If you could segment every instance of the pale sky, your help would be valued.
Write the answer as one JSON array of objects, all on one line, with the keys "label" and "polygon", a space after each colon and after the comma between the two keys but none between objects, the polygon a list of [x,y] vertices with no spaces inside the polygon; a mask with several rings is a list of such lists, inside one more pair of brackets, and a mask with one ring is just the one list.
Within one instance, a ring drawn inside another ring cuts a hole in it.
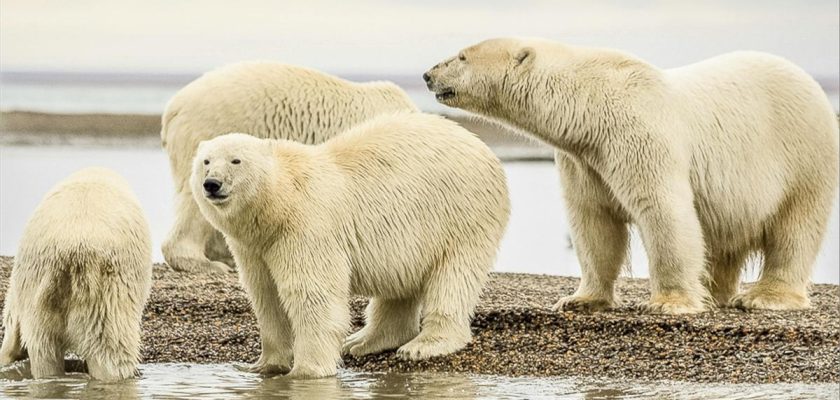
[{"label": "pale sky", "polygon": [[97,0],[1,0],[0,5],[0,70],[18,70],[198,73],[226,63],[249,59],[271,59],[313,67],[334,73],[417,74],[462,47],[490,37],[509,36],[538,36],[577,44],[621,48],[663,67],[682,65],[731,50],[747,49],[767,51],[787,57],[818,77],[836,79],[840,65],[840,20],[837,0],[783,1],[779,0],[633,1],[396,1],[356,0],[352,1],[184,0],[101,1]]}]

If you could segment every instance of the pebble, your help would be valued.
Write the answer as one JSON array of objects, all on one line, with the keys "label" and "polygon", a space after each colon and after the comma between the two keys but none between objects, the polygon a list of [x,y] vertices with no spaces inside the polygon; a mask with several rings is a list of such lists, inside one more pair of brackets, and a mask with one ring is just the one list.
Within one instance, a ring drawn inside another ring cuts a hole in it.
[{"label": "pebble", "polygon": [[[561,297],[574,293],[578,278],[525,274],[495,273],[488,284],[472,323],[473,341],[464,349],[452,355],[414,362],[400,360],[393,351],[357,358],[344,356],[344,366],[355,370],[410,372],[420,371],[459,372],[513,376],[554,376],[646,380],[672,380],[700,382],[757,383],[799,382],[804,383],[840,382],[840,292],[837,285],[812,285],[811,290],[813,308],[802,311],[760,311],[746,312],[730,309],[719,309],[696,315],[667,316],[646,314],[638,311],[638,305],[649,297],[648,280],[622,278],[617,286],[623,305],[615,310],[592,313],[553,312],[550,307]],[[156,265],[152,293],[143,316],[143,363],[215,363],[256,361],[260,350],[259,334],[250,305],[235,275],[198,275],[172,271],[164,265]],[[12,257],[0,257],[0,296],[5,297],[12,261]],[[351,302],[353,330],[361,328],[366,299],[354,298]]]}]

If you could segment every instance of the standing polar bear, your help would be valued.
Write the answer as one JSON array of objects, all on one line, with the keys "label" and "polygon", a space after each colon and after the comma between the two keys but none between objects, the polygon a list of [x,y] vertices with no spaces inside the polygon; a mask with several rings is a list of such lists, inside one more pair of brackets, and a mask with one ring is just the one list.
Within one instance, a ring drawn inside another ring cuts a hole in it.
[{"label": "standing polar bear", "polygon": [[5,334],[0,352],[0,365],[5,365],[25,357],[24,348],[29,353],[33,377],[64,375],[64,351],[71,351],[85,359],[92,378],[110,381],[133,377],[139,360],[141,315],[150,291],[152,271],[150,233],[144,214],[127,182],[114,172],[101,168],[88,168],[75,173],[55,187],[47,194],[30,219],[22,238],[12,271],[3,314]]},{"label": "standing polar bear", "polygon": [[200,144],[192,176],[193,191],[201,211],[215,228],[223,232],[237,264],[242,284],[251,298],[260,328],[262,354],[251,371],[265,373],[285,371],[295,362],[290,374],[297,377],[321,377],[335,374],[345,335],[350,324],[349,301],[350,293],[372,297],[366,312],[366,326],[344,342],[344,351],[357,356],[399,347],[398,354],[409,359],[422,359],[458,351],[471,340],[470,319],[495,258],[510,213],[505,174],[498,159],[476,136],[450,121],[418,112],[379,117],[356,127],[320,145],[310,146],[283,140],[265,140],[242,134],[226,135]]},{"label": "standing polar bear", "polygon": [[161,136],[163,146],[169,156],[176,192],[176,221],[162,247],[165,260],[173,269],[200,272],[230,272],[229,254],[217,234],[200,214],[193,199],[189,184],[192,161],[199,143],[230,132],[246,132],[260,138],[288,139],[309,144],[319,143],[371,117],[401,111],[417,111],[416,107],[399,87],[389,82],[354,83],[312,70],[278,63],[262,62],[246,62],[228,66],[206,74],[180,90],[170,101],[163,116]]},{"label": "standing polar bear", "polygon": [[[838,126],[834,111],[819,85],[798,67],[776,56],[754,52],[734,52],[681,68],[662,70],[629,55],[611,50],[571,46],[544,40],[496,39],[473,45],[430,69],[423,77],[441,103],[483,115],[524,131],[555,147],[558,167],[582,273],[581,284],[576,293],[557,302],[556,309],[600,309],[614,306],[614,286],[628,249],[628,222],[637,224],[650,259],[652,294],[646,308],[655,313],[692,313],[705,310],[705,299],[750,309],[797,309],[809,307],[807,292],[811,269],[823,238],[838,183]],[[748,256],[761,251],[764,263],[758,284],[738,295],[740,273]]]}]

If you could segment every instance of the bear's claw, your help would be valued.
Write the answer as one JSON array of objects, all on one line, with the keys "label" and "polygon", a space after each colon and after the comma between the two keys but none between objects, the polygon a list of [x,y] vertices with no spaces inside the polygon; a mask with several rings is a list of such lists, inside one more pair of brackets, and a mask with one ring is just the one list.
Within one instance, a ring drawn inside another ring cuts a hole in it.
[{"label": "bear's claw", "polygon": [[236,365],[235,368],[240,371],[259,374],[263,376],[269,376],[285,374],[289,373],[292,368],[285,363],[264,361],[262,355],[258,361],[250,365]]},{"label": "bear's claw", "polygon": [[406,343],[417,336],[417,332],[405,332],[401,334],[392,331],[384,335],[383,330],[373,328],[366,326],[357,332],[348,336],[344,343],[342,350],[342,354],[348,354],[357,357],[366,355],[379,353],[388,350],[395,349]]},{"label": "bear's claw", "polygon": [[397,356],[405,360],[421,360],[439,356],[447,355],[455,352],[463,348],[469,340],[445,339],[441,337],[418,337],[401,346],[397,351]]},{"label": "bear's claw", "polygon": [[745,292],[734,296],[730,303],[730,306],[744,310],[754,309],[773,310],[798,310],[810,308],[810,302],[807,297],[790,291],[769,290],[765,290],[755,287]]},{"label": "bear's claw", "polygon": [[615,305],[614,301],[607,299],[602,299],[575,295],[560,298],[560,300],[551,308],[554,312],[568,311],[587,312],[607,310],[613,308]]},{"label": "bear's claw", "polygon": [[641,306],[641,311],[652,314],[668,314],[668,315],[700,313],[706,311],[705,305],[699,300],[694,300],[686,296],[673,293],[653,295],[651,300]]}]

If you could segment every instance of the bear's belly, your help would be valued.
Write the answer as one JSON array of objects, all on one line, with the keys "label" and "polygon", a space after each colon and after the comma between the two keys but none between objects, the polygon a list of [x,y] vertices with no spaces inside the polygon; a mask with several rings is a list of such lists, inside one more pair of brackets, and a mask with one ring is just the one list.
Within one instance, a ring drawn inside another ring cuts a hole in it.
[{"label": "bear's belly", "polygon": [[761,240],[768,223],[776,213],[784,196],[784,187],[773,182],[756,185],[748,180],[762,181],[760,174],[751,175],[740,175],[738,180],[732,177],[735,175],[721,171],[705,176],[718,176],[713,182],[705,181],[700,185],[696,179],[692,183],[694,194],[694,206],[703,229],[704,241],[709,252],[715,254],[735,252],[754,249]]},{"label": "bear's belly", "polygon": [[424,278],[428,269],[424,263],[417,264],[405,262],[409,260],[377,260],[367,259],[354,261],[350,282],[350,289],[352,294],[368,297],[378,297],[392,299],[400,299],[414,296],[422,290]]}]

